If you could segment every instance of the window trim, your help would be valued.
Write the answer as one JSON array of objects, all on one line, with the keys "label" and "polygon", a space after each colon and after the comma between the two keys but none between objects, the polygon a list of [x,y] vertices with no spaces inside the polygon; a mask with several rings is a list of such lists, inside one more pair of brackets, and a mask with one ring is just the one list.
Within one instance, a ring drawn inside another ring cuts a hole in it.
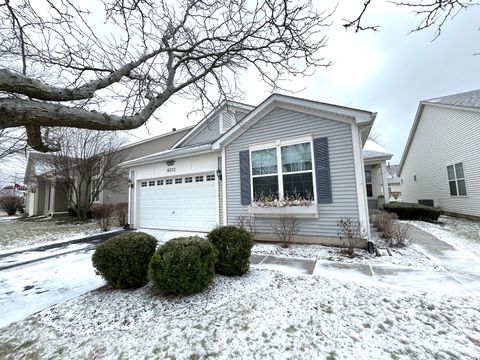
[{"label": "window trim", "polygon": [[[366,169],[364,170],[365,174],[365,190],[367,198],[374,198],[373,186],[372,173],[372,169],[370,168],[371,169]],[[371,185],[371,190],[372,188],[371,194],[373,195],[369,196],[368,194],[367,185]],[[369,172],[370,174],[370,182],[367,182],[366,173]]]},{"label": "window trim", "polygon": [[[254,203],[253,179],[255,177],[261,177],[277,175],[278,181],[278,192],[279,198],[283,198],[284,194],[284,188],[283,175],[285,174],[306,173],[311,172],[312,176],[313,192],[313,198],[314,196],[313,204],[317,205],[317,189],[315,161],[313,143],[313,136],[304,136],[302,137],[283,139],[278,139],[267,143],[255,144],[249,146],[250,178],[250,187],[251,203]],[[303,143],[309,143],[310,147],[312,166],[311,170],[288,172],[283,172],[281,152],[282,147],[301,144]],[[252,166],[252,152],[262,150],[270,149],[275,147],[277,158],[277,172],[273,174],[265,174],[253,175]]]},{"label": "window trim", "polygon": [[[463,161],[458,161],[456,162],[447,164],[446,166],[447,174],[447,182],[449,195],[450,197],[459,198],[466,198],[470,195],[468,195],[466,177],[464,163]],[[458,182],[459,180],[463,180],[465,184],[465,188],[466,194],[464,195],[460,195],[459,192]],[[458,178],[457,175],[456,166],[454,166],[458,164],[462,165],[463,174],[463,178]],[[453,181],[454,181],[456,189],[457,195],[452,195],[450,189],[449,183]],[[450,180],[448,177],[448,166],[452,166],[454,174],[454,179]]]}]

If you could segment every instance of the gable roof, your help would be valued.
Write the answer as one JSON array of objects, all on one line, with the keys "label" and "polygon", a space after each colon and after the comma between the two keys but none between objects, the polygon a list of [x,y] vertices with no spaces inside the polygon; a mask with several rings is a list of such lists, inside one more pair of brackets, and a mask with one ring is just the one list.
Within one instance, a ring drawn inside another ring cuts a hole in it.
[{"label": "gable roof", "polygon": [[426,103],[437,104],[457,106],[473,108],[480,108],[480,89],[446,96],[429,99],[422,102]]},{"label": "gable roof", "polygon": [[[172,149],[180,147],[184,143],[188,140],[192,138],[208,125],[208,124],[222,109],[231,107],[241,109],[248,113],[253,110],[255,106],[243,103],[228,100],[224,100],[221,104],[212,110],[201,120],[187,133],[175,143],[172,147]],[[222,134],[218,134],[218,138]]]},{"label": "gable roof", "polygon": [[160,151],[169,149],[181,138],[183,137],[195,127],[193,125],[184,128],[165,133],[158,135],[145,139],[127,144],[121,147],[121,149],[126,149],[130,148],[156,140],[162,138],[163,141],[159,144],[159,149]]},{"label": "gable roof", "polygon": [[369,137],[365,143],[365,144],[362,151],[363,158],[368,160],[369,159],[378,159],[382,158],[389,159],[393,157],[393,155],[376,141],[373,139]]},{"label": "gable roof", "polygon": [[[212,142],[188,147],[180,147],[179,145],[193,133],[215,113],[222,107],[218,108],[210,113],[189,132],[173,146],[170,149],[162,151],[139,158],[130,160],[123,162],[120,166],[127,167],[133,165],[145,164],[167,159],[173,157],[183,157],[196,154],[202,154],[207,152],[218,151],[223,144],[227,143],[231,139],[238,137],[247,128],[246,124],[250,122],[255,122],[274,107],[282,105],[290,105],[315,111],[328,115],[338,115],[342,120],[338,121],[353,121],[359,125],[364,125],[371,127],[377,114],[368,111],[315,101],[284,95],[274,93],[256,107],[250,105],[240,104],[246,108],[251,108],[251,110],[242,120],[238,121],[235,125]],[[234,106],[241,103],[233,103]],[[390,157],[393,155],[387,152]],[[223,102],[221,106],[226,106]]]},{"label": "gable roof", "polygon": [[25,169],[24,183],[26,184],[31,181],[36,177],[42,175],[48,171],[48,160],[54,156],[53,154],[36,152],[29,152],[28,154],[26,170]]},{"label": "gable roof", "polygon": [[439,106],[455,108],[460,108],[464,110],[480,111],[480,90],[474,90],[472,91],[464,92],[446,96],[424,100],[420,102],[412,125],[398,169],[398,176],[400,176],[407,156],[422,114],[424,107],[429,105],[432,106]]},{"label": "gable roof", "polygon": [[273,93],[249,113],[240,121],[221,136],[212,144],[212,148],[217,149],[222,145],[231,141],[245,131],[249,122],[254,123],[260,119],[265,114],[276,106],[282,105],[290,105],[327,114],[335,114],[347,119],[353,120],[357,125],[366,124],[371,125],[377,114],[364,110],[326,103],[290,96],[281,94]]}]

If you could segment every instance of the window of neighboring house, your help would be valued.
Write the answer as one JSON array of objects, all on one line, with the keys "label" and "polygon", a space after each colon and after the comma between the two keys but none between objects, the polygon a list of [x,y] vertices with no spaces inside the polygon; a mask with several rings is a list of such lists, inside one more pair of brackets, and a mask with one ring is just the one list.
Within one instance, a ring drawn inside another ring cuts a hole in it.
[{"label": "window of neighboring house", "polygon": [[101,191],[95,191],[100,187],[99,180],[95,179],[93,179],[92,182],[92,195],[91,193],[92,198],[92,202],[99,202],[100,200],[100,195]]},{"label": "window of neighboring house", "polygon": [[467,195],[465,178],[464,174],[463,163],[455,163],[457,164],[447,166],[447,171],[449,184],[450,194],[452,196],[465,196]]},{"label": "window of neighboring house", "polygon": [[258,201],[264,198],[274,199],[283,198],[296,198],[314,199],[314,188],[312,158],[312,149],[311,142],[305,142],[296,144],[283,146],[279,146],[253,151],[251,151],[251,170],[253,197],[253,201]]},{"label": "window of neighboring house", "polygon": [[373,197],[373,192],[372,179],[372,175],[371,170],[366,170],[365,173],[365,177],[366,187],[367,197]]}]

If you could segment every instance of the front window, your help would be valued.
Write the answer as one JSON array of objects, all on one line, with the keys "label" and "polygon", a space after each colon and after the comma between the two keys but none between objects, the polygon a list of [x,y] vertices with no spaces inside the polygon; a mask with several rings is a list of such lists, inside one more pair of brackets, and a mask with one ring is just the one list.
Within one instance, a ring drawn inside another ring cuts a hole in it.
[{"label": "front window", "polygon": [[465,196],[467,195],[465,179],[463,165],[463,163],[455,163],[457,164],[447,166],[447,172],[449,184],[450,196]]},{"label": "front window", "polygon": [[257,201],[278,199],[282,198],[287,199],[302,199],[314,200],[314,190],[311,143],[309,142],[298,144],[268,148],[251,152],[251,167],[253,190],[253,200]]},{"label": "front window", "polygon": [[373,195],[372,177],[371,170],[366,170],[365,173],[365,179],[366,187],[367,197],[372,197]]}]

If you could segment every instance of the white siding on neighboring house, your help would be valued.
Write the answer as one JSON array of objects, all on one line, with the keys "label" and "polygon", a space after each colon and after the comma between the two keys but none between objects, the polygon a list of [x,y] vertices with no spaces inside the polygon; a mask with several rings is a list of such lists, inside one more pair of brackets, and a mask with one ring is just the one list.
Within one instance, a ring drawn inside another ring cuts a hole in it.
[{"label": "white siding on neighboring house", "polygon": [[[469,215],[480,216],[480,113],[466,110],[426,104],[421,115],[401,172],[402,183],[402,201],[417,203],[419,199],[429,199],[434,200],[434,205],[439,207],[448,212]],[[449,185],[446,166],[462,162],[466,181],[467,196],[450,196]]]},{"label": "white siding on neighboring house", "polygon": [[[226,173],[223,178],[226,182],[227,200],[227,207],[226,211],[228,224],[235,224],[237,216],[248,216],[248,207],[241,204],[240,181],[240,167],[239,152],[249,149],[250,145],[259,144],[278,139],[282,140],[305,136],[311,136],[315,138],[327,137],[330,163],[330,169],[333,203],[318,204],[318,219],[298,219],[299,235],[338,237],[337,220],[342,217],[349,217],[358,218],[359,214],[357,197],[355,171],[352,140],[352,126],[348,123],[328,119],[282,108],[276,108],[266,115],[232,142],[226,146]],[[272,220],[258,219],[258,230],[262,233],[272,233]]]}]

